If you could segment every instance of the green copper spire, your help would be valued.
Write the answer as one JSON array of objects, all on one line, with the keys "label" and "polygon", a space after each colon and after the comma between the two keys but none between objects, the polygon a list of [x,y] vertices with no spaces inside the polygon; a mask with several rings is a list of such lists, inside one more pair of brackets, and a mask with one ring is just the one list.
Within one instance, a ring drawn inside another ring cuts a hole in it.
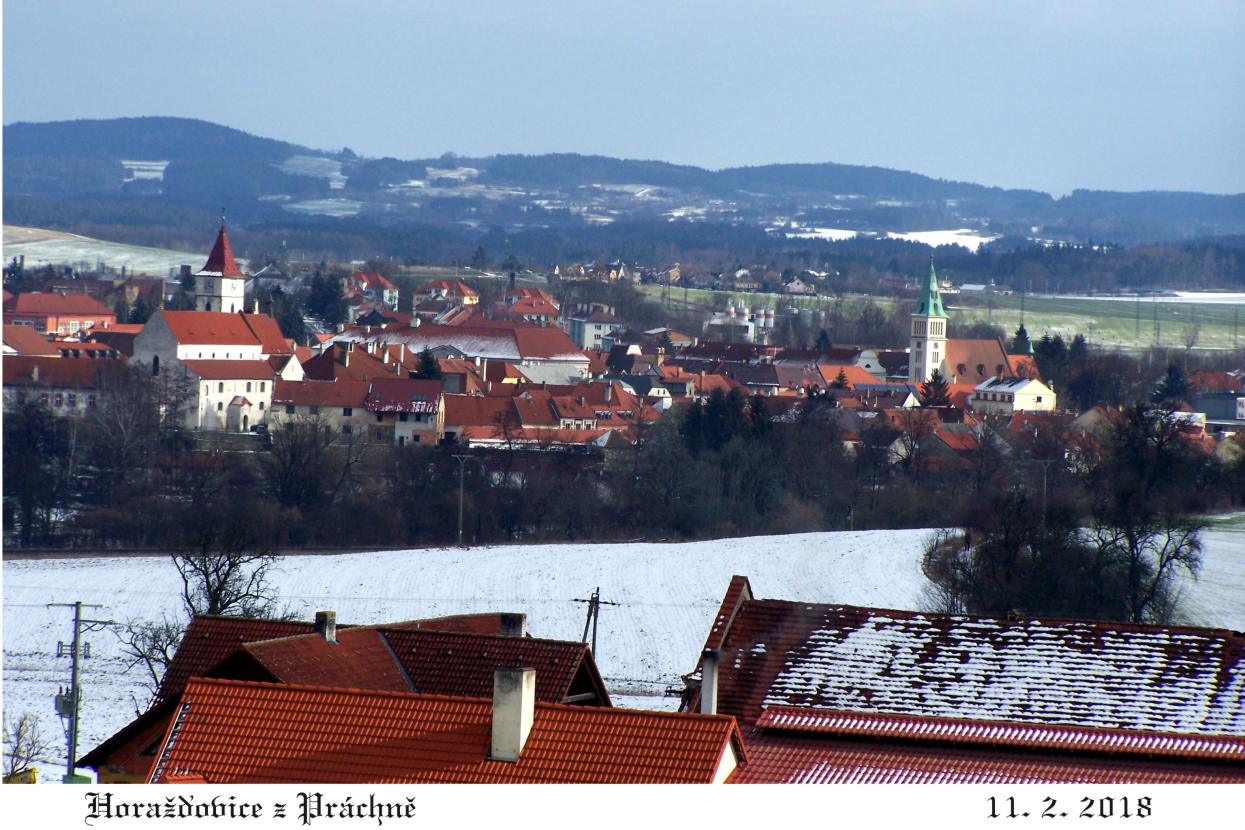
[{"label": "green copper spire", "polygon": [[938,278],[936,274],[932,254],[931,257],[929,272],[924,285],[918,305],[914,312],[914,316],[946,317],[941,298]]}]

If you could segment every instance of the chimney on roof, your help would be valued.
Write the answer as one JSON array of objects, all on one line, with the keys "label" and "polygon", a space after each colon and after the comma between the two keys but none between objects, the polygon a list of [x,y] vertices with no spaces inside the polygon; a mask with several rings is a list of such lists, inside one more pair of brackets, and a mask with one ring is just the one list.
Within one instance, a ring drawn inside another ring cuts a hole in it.
[{"label": "chimney on roof", "polygon": [[254,299],[252,302],[252,314],[258,315],[260,312],[260,304],[258,299]]},{"label": "chimney on roof", "polygon": [[491,760],[514,762],[518,760],[533,725],[535,700],[535,670],[531,668],[499,667],[495,670],[492,715],[491,740],[489,756]]},{"label": "chimney on roof", "polygon": [[605,389],[604,396],[604,400],[608,405],[612,400],[612,382],[607,384]]},{"label": "chimney on roof", "polygon": [[716,649],[706,649],[702,654],[702,676],[700,700],[700,712],[706,714],[717,714],[718,675],[721,652]]},{"label": "chimney on roof", "polygon": [[38,383],[39,378],[39,369],[38,365],[33,365],[31,371],[31,376],[32,382]]},{"label": "chimney on roof", "polygon": [[315,621],[314,625],[315,633],[319,634],[327,643],[336,644],[336,616],[334,611],[318,611],[315,615]]},{"label": "chimney on roof", "polygon": [[502,613],[500,616],[500,632],[502,636],[519,637],[523,637],[527,634],[525,613]]}]

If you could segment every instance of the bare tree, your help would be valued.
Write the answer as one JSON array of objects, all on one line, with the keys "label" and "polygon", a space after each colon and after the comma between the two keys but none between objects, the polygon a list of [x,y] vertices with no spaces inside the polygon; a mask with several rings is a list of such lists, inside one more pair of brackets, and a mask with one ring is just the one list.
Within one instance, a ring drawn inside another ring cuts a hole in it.
[{"label": "bare tree", "polygon": [[5,718],[3,736],[4,752],[3,771],[6,782],[32,769],[36,762],[45,760],[52,746],[51,742],[42,737],[38,718],[32,713],[26,712],[18,717],[9,716]]},{"label": "bare tree", "polygon": [[112,629],[121,642],[123,652],[129,659],[126,670],[139,666],[143,667],[146,679],[145,684],[149,692],[148,699],[141,704],[138,700],[134,700],[136,713],[141,713],[153,701],[187,628],[187,623],[164,616],[159,622],[143,620],[130,620],[123,626]]},{"label": "bare tree", "polygon": [[263,617],[276,615],[276,594],[268,579],[270,569],[276,559],[270,552],[258,547],[248,528],[238,522],[222,527],[201,527],[187,547],[172,557],[182,581],[184,608],[189,616],[206,615],[231,615],[245,617]]}]

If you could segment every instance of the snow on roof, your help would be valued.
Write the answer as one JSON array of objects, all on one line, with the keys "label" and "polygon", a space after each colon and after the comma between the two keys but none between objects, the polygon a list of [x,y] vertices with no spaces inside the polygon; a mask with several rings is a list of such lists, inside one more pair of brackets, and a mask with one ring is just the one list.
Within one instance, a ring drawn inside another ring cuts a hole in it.
[{"label": "snow on roof", "polygon": [[511,361],[535,359],[565,362],[588,363],[588,358],[563,331],[553,327],[521,326],[511,325],[477,326],[471,325],[457,326],[424,325],[417,327],[370,333],[355,331],[345,332],[336,336],[337,341],[404,343],[408,349],[419,352],[426,348],[433,349],[448,347],[466,356]]},{"label": "snow on roof", "polygon": [[1227,630],[1133,625],[1123,623],[955,616],[832,605],[816,605],[775,600],[749,600],[738,603],[737,613],[725,627],[719,622],[711,639],[723,642],[720,710],[752,722],[765,706],[780,705],[974,719],[987,719],[1154,731],[1245,736],[1245,635]]}]

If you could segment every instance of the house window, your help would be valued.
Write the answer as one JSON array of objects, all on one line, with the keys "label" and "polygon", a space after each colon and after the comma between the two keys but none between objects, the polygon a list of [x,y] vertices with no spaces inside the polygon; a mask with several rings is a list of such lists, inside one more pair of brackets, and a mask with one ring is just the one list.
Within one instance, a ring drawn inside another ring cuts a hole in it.
[{"label": "house window", "polygon": [[75,393],[67,393],[67,406],[71,408],[76,408],[77,404],[77,397]]},{"label": "house window", "polygon": [[60,393],[55,393],[53,397],[53,406],[56,408],[62,407],[63,403],[63,395]]},{"label": "house window", "polygon": [[377,423],[379,423],[383,422],[384,415],[380,412],[376,412],[376,419]]},{"label": "house window", "polygon": [[1035,402],[1040,403],[1042,402],[1042,396],[1036,396],[1035,401]]},{"label": "house window", "polygon": [[352,407],[343,407],[342,412],[342,417],[352,417]]},{"label": "house window", "polygon": [[265,407],[264,401],[260,401],[258,404],[258,410],[263,411]]},{"label": "house window", "polygon": [[247,382],[245,388],[247,393],[250,393],[252,390],[252,384],[251,382]]},{"label": "house window", "polygon": [[309,406],[308,410],[310,415],[316,416],[320,414],[319,406]]},{"label": "house window", "polygon": [[223,402],[218,402],[217,405],[217,411],[219,412],[223,411]]},{"label": "house window", "polygon": [[96,397],[93,393],[87,396],[87,408],[94,408],[96,405]]},{"label": "house window", "polygon": [[47,393],[42,393],[39,397],[39,403],[42,405],[47,405],[48,403],[49,397]]},{"label": "house window", "polygon": [[291,415],[295,414],[296,409],[295,405],[291,405],[287,404],[285,407],[285,413]]},{"label": "house window", "polygon": [[403,423],[408,422],[408,413],[402,412],[404,413],[399,413],[398,420]]},{"label": "house window", "polygon": [[261,393],[266,391],[266,382],[261,381],[260,384],[260,388],[259,390]]},{"label": "house window", "polygon": [[341,427],[342,434],[347,435],[351,435],[353,431],[353,425],[347,424]]},{"label": "house window", "polygon": [[218,393],[223,393],[224,391],[224,386],[223,382],[219,382],[221,383],[218,383]]}]

